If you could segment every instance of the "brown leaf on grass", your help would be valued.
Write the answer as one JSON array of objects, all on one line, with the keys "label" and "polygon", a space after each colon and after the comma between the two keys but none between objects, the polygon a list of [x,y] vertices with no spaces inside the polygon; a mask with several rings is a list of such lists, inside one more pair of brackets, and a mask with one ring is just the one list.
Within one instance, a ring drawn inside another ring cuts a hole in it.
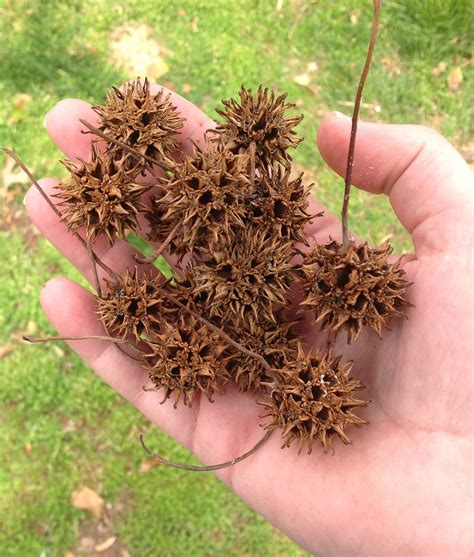
[{"label": "brown leaf on grass", "polygon": [[32,450],[32,445],[30,442],[26,442],[24,445],[23,450],[25,455],[28,456],[31,454]]},{"label": "brown leaf on grass", "polygon": [[0,359],[1,359],[11,352],[16,348],[16,345],[12,343],[7,343],[9,344],[1,345],[0,346]]},{"label": "brown leaf on grass", "polygon": [[293,79],[293,81],[299,85],[307,87],[310,83],[311,80],[309,75],[308,74],[308,73],[297,74]]},{"label": "brown leaf on grass", "polygon": [[97,518],[100,518],[102,514],[105,502],[103,498],[90,488],[85,486],[73,492],[71,496],[71,503],[73,507],[87,511]]},{"label": "brown leaf on grass", "polygon": [[394,75],[399,76],[401,75],[402,71],[401,65],[399,60],[395,57],[386,55],[382,59],[382,65],[386,73],[391,79]]},{"label": "brown leaf on grass", "polygon": [[188,83],[184,83],[182,86],[182,91],[184,94],[188,94],[189,93],[192,91],[192,86]]},{"label": "brown leaf on grass", "polygon": [[169,71],[169,67],[164,58],[171,53],[168,49],[159,44],[155,37],[154,31],[149,25],[130,22],[115,28],[110,35],[111,59],[113,64],[126,72],[130,78],[135,78],[138,76],[147,77],[151,80],[156,80],[165,74]]},{"label": "brown leaf on grass", "polygon": [[199,17],[195,16],[191,22],[191,28],[193,32],[198,32],[199,28],[198,27]]},{"label": "brown leaf on grass", "polygon": [[24,93],[20,93],[15,96],[13,103],[14,107],[20,109],[24,109],[28,103],[29,104],[33,99],[33,98],[30,94]]},{"label": "brown leaf on grass", "polygon": [[448,74],[447,79],[448,86],[450,90],[454,92],[458,90],[463,80],[463,76],[461,68],[459,66],[455,68]]},{"label": "brown leaf on grass", "polygon": [[445,62],[441,61],[436,67],[432,69],[432,74],[437,77],[442,73],[443,73],[446,71],[446,67],[447,67]]},{"label": "brown leaf on grass", "polygon": [[158,461],[152,458],[148,458],[140,463],[139,470],[140,473],[147,473],[152,469],[158,465],[159,463]]},{"label": "brown leaf on grass", "polygon": [[355,27],[358,23],[360,15],[360,12],[358,11],[353,11],[355,12],[351,12],[349,17],[350,19],[351,24]]},{"label": "brown leaf on grass", "polygon": [[0,184],[0,198],[2,201],[7,198],[7,195],[11,186],[17,184],[21,185],[29,183],[29,179],[23,171],[19,168],[14,160],[10,157],[6,157],[0,174],[1,179]]},{"label": "brown leaf on grass", "polygon": [[94,549],[99,553],[103,552],[107,550],[113,546],[117,539],[117,537],[115,536],[111,536],[108,538],[103,542],[99,544],[96,544]]}]

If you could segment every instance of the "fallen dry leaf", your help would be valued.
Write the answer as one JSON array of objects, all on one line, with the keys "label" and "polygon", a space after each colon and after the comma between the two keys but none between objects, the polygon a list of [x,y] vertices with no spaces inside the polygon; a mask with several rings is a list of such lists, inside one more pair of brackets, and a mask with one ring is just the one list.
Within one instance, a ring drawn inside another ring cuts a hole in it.
[{"label": "fallen dry leaf", "polygon": [[12,343],[7,343],[9,344],[1,345],[0,346],[0,359],[1,359],[11,352],[16,348],[16,345]]},{"label": "fallen dry leaf", "polygon": [[318,62],[314,61],[313,62],[309,62],[307,65],[307,71],[310,72],[314,72],[318,70],[319,68]]},{"label": "fallen dry leaf", "polygon": [[351,24],[355,26],[358,23],[360,15],[360,12],[351,12],[350,16],[350,20]]},{"label": "fallen dry leaf", "polygon": [[71,503],[73,507],[80,509],[89,511],[95,518],[100,518],[102,514],[105,502],[103,498],[90,488],[85,486],[75,491],[71,494]]},{"label": "fallen dry leaf", "polygon": [[164,57],[172,53],[157,42],[154,31],[151,27],[145,24],[131,23],[127,23],[114,29],[110,36],[111,58],[114,65],[124,70],[130,78],[147,77],[153,80],[158,79],[169,71],[169,67],[164,58]]},{"label": "fallen dry leaf", "polygon": [[310,78],[309,74],[305,73],[301,73],[303,74],[296,75],[293,79],[293,81],[299,85],[306,87],[310,84]]},{"label": "fallen dry leaf", "polygon": [[199,29],[198,28],[199,17],[195,16],[197,17],[194,17],[191,23],[191,28],[193,32],[198,32]]},{"label": "fallen dry leaf", "polygon": [[186,13],[184,9],[182,8],[181,7],[178,11],[178,16],[182,17],[185,16]]},{"label": "fallen dry leaf", "polygon": [[146,473],[148,472],[159,464],[160,463],[156,460],[152,458],[148,458],[141,462],[140,466],[139,467],[139,472],[142,473]]},{"label": "fallen dry leaf", "polygon": [[24,445],[23,450],[25,455],[28,456],[31,454],[32,450],[32,445],[30,442],[26,442]]},{"label": "fallen dry leaf", "polygon": [[400,76],[402,72],[401,65],[399,61],[396,57],[388,56],[384,56],[381,61],[383,68],[390,78],[391,77],[395,76]]},{"label": "fallen dry leaf", "polygon": [[446,71],[446,67],[447,67],[445,62],[441,61],[437,66],[437,67],[432,69],[432,74],[437,77],[438,76]]},{"label": "fallen dry leaf", "polygon": [[99,553],[106,551],[108,549],[113,546],[117,539],[117,537],[115,536],[111,536],[103,542],[95,545],[95,550]]},{"label": "fallen dry leaf", "polygon": [[26,175],[17,165],[15,161],[11,158],[7,156],[1,171],[0,198],[6,198],[8,190],[12,185],[17,184],[24,184],[29,183],[29,179]]},{"label": "fallen dry leaf", "polygon": [[29,104],[33,99],[31,95],[26,93],[21,93],[17,95],[16,95],[13,102],[14,107],[21,110],[25,108],[27,104]]},{"label": "fallen dry leaf", "polygon": [[26,334],[27,336],[31,336],[35,334],[38,330],[38,326],[36,322],[33,320],[29,320],[26,327]]},{"label": "fallen dry leaf", "polygon": [[458,90],[463,80],[463,76],[462,71],[460,67],[456,67],[448,74],[447,79],[448,86],[450,90],[454,92]]},{"label": "fallen dry leaf", "polygon": [[187,94],[191,92],[192,91],[192,87],[189,83],[185,83],[182,85],[182,89],[183,93]]}]

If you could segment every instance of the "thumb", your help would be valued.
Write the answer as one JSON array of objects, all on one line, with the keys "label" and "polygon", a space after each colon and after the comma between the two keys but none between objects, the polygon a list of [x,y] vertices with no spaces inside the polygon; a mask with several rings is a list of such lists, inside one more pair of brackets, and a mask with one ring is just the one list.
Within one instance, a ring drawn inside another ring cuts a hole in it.
[{"label": "thumb", "polygon": [[[406,125],[393,125],[359,122],[356,142],[352,182],[359,188],[373,193],[389,195],[392,206],[400,221],[413,237],[417,255],[441,251],[455,251],[464,250],[470,242],[467,232],[471,229],[470,223],[473,206],[473,176],[468,166],[451,144],[436,132],[424,126]],[[351,119],[338,113],[331,113],[325,117],[318,131],[318,146],[325,161],[341,176],[345,176],[351,124]]]}]

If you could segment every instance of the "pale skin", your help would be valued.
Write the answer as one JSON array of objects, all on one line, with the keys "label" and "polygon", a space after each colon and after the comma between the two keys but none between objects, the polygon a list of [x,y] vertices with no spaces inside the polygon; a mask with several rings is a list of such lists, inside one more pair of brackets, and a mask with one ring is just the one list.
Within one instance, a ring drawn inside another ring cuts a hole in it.
[{"label": "pale skin", "polygon": [[[307,550],[323,556],[452,556],[466,556],[473,552],[472,509],[473,446],[472,313],[472,248],[473,180],[468,166],[450,144],[435,132],[424,127],[360,123],[357,140],[353,184],[366,191],[388,195],[397,217],[412,236],[415,252],[403,259],[403,266],[412,285],[407,298],[416,306],[408,310],[409,320],[393,321],[382,342],[370,331],[349,348],[338,342],[345,359],[355,360],[353,372],[367,387],[360,394],[373,402],[357,413],[371,424],[348,432],[353,444],[347,447],[336,440],[334,456],[316,448],[310,456],[299,454],[297,445],[283,451],[278,431],[252,458],[217,474],[236,494]],[[145,372],[129,360],[110,342],[81,340],[69,343],[97,374],[153,422],[209,465],[229,460],[248,450],[263,434],[254,397],[230,388],[212,404],[202,397],[190,407],[173,408],[172,402],[161,405],[162,393],[143,391],[148,382]],[[93,294],[66,278],[49,279],[40,296],[43,309],[60,336],[104,334],[95,314]],[[44,122],[51,137],[68,158],[88,157],[91,135],[81,135],[80,117],[94,124],[97,119],[86,102],[66,99],[49,112]],[[91,266],[86,250],[61,224],[34,187],[27,193],[26,206],[31,218],[44,235],[92,282]],[[326,162],[338,173],[344,175],[351,119],[331,112],[323,121],[318,131],[318,147]],[[190,151],[189,138],[199,141],[211,122],[197,107],[173,93],[173,101],[186,119],[182,137],[183,150]],[[118,273],[133,264],[134,249],[121,240],[112,247],[100,239],[93,247],[101,259]],[[341,239],[340,223],[327,211],[307,228],[308,236],[325,243],[330,236]],[[52,193],[57,180],[47,178],[40,182],[48,194]],[[315,212],[325,208],[314,198],[311,205]]]}]

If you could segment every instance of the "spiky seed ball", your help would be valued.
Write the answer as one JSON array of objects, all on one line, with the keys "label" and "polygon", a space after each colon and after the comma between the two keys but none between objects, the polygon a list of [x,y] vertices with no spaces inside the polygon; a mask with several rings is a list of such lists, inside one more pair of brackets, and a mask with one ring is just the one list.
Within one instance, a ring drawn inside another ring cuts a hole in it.
[{"label": "spiky seed ball", "polygon": [[[284,367],[296,350],[297,340],[296,335],[292,333],[291,328],[294,322],[284,322],[278,314],[277,323],[268,323],[256,330],[253,334],[240,330],[228,330],[234,337],[239,339],[239,343],[249,350],[263,357],[272,368],[280,369]],[[227,360],[227,368],[232,379],[239,387],[240,391],[264,392],[268,383],[274,379],[269,372],[263,365],[252,357],[242,353],[230,345],[226,350]]]},{"label": "spiky seed ball", "polygon": [[159,330],[162,320],[177,317],[177,310],[169,304],[163,290],[170,287],[167,280],[160,275],[154,277],[151,273],[140,274],[136,266],[131,273],[128,268],[115,282],[108,281],[109,291],[101,297],[97,297],[97,313],[107,329],[123,338],[133,335],[139,341],[143,335],[149,336],[153,331]]},{"label": "spiky seed ball", "polygon": [[117,237],[124,237],[127,230],[134,231],[138,228],[138,213],[148,211],[147,207],[140,199],[141,195],[148,190],[150,186],[136,183],[132,175],[108,157],[93,147],[91,153],[91,159],[87,162],[82,160],[77,164],[70,161],[63,161],[70,174],[69,179],[61,181],[57,187],[58,193],[54,196],[61,200],[62,218],[70,230],[76,230],[85,226],[87,237],[92,240],[104,233],[112,245]]},{"label": "spiky seed ball", "polygon": [[212,245],[218,241],[220,234],[231,226],[243,227],[245,222],[246,209],[246,200],[249,196],[248,159],[245,155],[235,155],[219,144],[202,151],[196,144],[193,157],[186,157],[181,165],[176,166],[173,177],[162,180],[161,186],[165,192],[163,196],[154,196],[151,212],[147,215],[151,225],[150,240],[163,241],[178,222],[182,224],[170,247],[170,251],[181,256],[188,252],[211,249]]},{"label": "spiky seed ball", "polygon": [[290,178],[290,170],[283,169],[279,166],[274,166],[260,172],[255,181],[255,188],[249,206],[249,220],[266,229],[271,233],[276,234],[284,240],[306,243],[304,228],[306,224],[316,217],[322,216],[323,212],[313,215],[308,214],[309,196],[313,184],[305,186],[302,180],[303,173],[294,179]]},{"label": "spiky seed ball", "polygon": [[346,444],[350,443],[345,430],[352,425],[360,426],[369,422],[353,414],[354,408],[366,406],[368,402],[355,398],[355,393],[364,387],[359,380],[350,377],[351,363],[341,364],[341,358],[317,352],[306,356],[300,348],[294,360],[287,363],[286,367],[275,381],[267,399],[261,402],[267,412],[262,418],[270,417],[271,422],[266,425],[266,429],[282,429],[283,447],[289,447],[295,440],[300,446],[301,451],[305,446],[310,454],[315,440],[319,441],[326,452],[331,450],[333,437],[337,436]]},{"label": "spiky seed ball", "polygon": [[[150,89],[150,84],[146,78],[143,82],[139,79],[128,83],[120,90],[114,87],[106,97],[105,106],[96,105],[92,108],[99,116],[99,130],[108,136],[127,144],[143,154],[160,161],[170,158],[179,147],[179,131],[183,126],[184,120],[170,101],[170,94],[166,94],[162,88],[154,95]],[[144,169],[146,163],[121,147],[110,143],[108,149],[111,155],[115,160],[120,161],[122,166],[127,169],[134,169],[138,172]]]},{"label": "spiky seed ball", "polygon": [[381,337],[383,327],[387,327],[389,318],[405,316],[405,309],[412,305],[404,299],[406,288],[411,285],[405,278],[405,272],[399,268],[399,262],[390,263],[388,259],[393,249],[387,243],[373,249],[367,243],[359,244],[351,241],[347,249],[335,240],[326,245],[318,245],[306,255],[302,269],[304,277],[303,288],[306,299],[300,304],[304,311],[315,311],[315,322],[321,322],[322,331],[338,333],[346,330],[349,344],[357,339],[363,327],[370,327]]},{"label": "spiky seed ball", "polygon": [[280,162],[289,169],[291,158],[287,151],[290,148],[296,147],[301,140],[292,129],[302,120],[303,116],[285,117],[285,112],[294,105],[285,103],[287,94],[276,97],[273,91],[269,91],[259,86],[257,93],[254,97],[251,89],[240,88],[240,103],[233,99],[223,100],[224,108],[216,111],[224,120],[212,133],[218,135],[225,143],[227,148],[235,152],[248,151],[251,145],[255,146],[256,163],[261,162],[264,166],[273,162]]},{"label": "spiky seed ball", "polygon": [[263,231],[250,226],[240,231],[222,236],[220,244],[215,246],[211,252],[207,253],[205,260],[193,260],[188,267],[186,277],[193,289],[194,296],[200,300],[209,316],[219,318],[223,323],[228,322],[252,333],[262,323],[275,322],[273,311],[274,304],[286,304],[285,296],[292,281],[292,265],[287,243],[282,243],[276,236],[270,236]]},{"label": "spiky seed ball", "polygon": [[182,314],[174,324],[164,321],[162,332],[151,337],[148,342],[150,353],[143,356],[143,366],[148,372],[155,390],[164,389],[164,395],[163,402],[173,394],[175,398],[175,408],[182,398],[185,405],[191,406],[196,394],[200,392],[206,396],[209,401],[213,403],[213,394],[222,392],[223,385],[229,377],[225,367],[225,363],[221,357],[226,345],[219,336],[211,331],[203,324],[192,316]]}]

